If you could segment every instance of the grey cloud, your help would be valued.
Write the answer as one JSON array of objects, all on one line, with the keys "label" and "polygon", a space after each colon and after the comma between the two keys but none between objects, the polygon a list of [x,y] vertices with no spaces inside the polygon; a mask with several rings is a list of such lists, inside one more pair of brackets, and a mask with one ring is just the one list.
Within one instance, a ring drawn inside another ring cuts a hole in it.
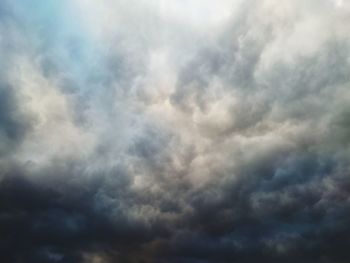
[{"label": "grey cloud", "polygon": [[[0,133],[2,139],[0,189],[0,260],[8,262],[80,262],[84,263],[135,262],[306,262],[348,262],[349,237],[349,159],[348,155],[349,119],[348,97],[349,42],[341,25],[349,23],[331,1],[307,2],[250,1],[237,5],[234,15],[220,25],[220,33],[206,34],[212,24],[189,23],[185,29],[176,12],[167,17],[154,7],[156,2],[137,4],[135,10],[124,2],[102,3],[90,11],[93,2],[76,0],[76,6],[85,10],[92,23],[77,16],[77,21],[88,23],[75,38],[60,31],[60,41],[28,26],[29,33],[35,41],[25,49],[21,39],[9,38],[9,42],[17,43],[21,51],[10,49],[2,78],[7,81],[0,88]],[[93,17],[104,12],[106,17],[97,22]],[[82,32],[89,32],[91,39],[82,41]],[[16,23],[24,23],[16,13]]]},{"label": "grey cloud", "polygon": [[23,141],[26,134],[30,129],[33,121],[20,110],[21,107],[15,97],[13,89],[7,84],[3,84],[0,88],[0,135],[1,139],[0,154],[2,156],[10,156],[18,145]]}]

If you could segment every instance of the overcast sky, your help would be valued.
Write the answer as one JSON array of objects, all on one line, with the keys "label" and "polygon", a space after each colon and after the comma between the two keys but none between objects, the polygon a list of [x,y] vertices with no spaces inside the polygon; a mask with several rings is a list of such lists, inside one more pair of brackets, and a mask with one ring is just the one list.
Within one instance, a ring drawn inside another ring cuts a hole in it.
[{"label": "overcast sky", "polygon": [[350,3],[346,0],[43,0],[0,0],[0,261],[6,263],[272,263],[346,263],[350,259]]}]

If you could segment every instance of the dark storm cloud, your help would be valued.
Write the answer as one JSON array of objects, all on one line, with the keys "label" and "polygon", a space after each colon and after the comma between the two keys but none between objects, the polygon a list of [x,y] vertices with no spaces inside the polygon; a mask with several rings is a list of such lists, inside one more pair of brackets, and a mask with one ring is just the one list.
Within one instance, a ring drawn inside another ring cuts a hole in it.
[{"label": "dark storm cloud", "polygon": [[[1,77],[0,96],[0,235],[0,260],[6,262],[50,263],[55,262],[105,263],[116,262],[202,263],[219,262],[272,262],[331,263],[348,261],[350,240],[349,173],[349,71],[350,44],[347,35],[346,5],[329,1],[248,1],[244,3],[221,1],[220,15],[227,6],[232,6],[232,15],[220,21],[209,8],[183,14],[183,7],[194,8],[189,4],[175,4],[164,14],[158,2],[142,3],[131,2],[138,8],[131,8],[122,1],[96,4],[92,1],[75,0],[71,3],[77,10],[75,21],[63,19],[66,10],[72,11],[69,3],[49,2],[23,15],[24,5],[20,0],[17,5],[7,4],[0,13],[12,13],[5,22],[12,26],[10,31],[1,25],[1,32],[13,32],[0,45],[7,57]],[[218,7],[208,1],[192,2],[195,7]],[[27,20],[25,30],[17,26]],[[24,42],[20,35],[28,37]]]},{"label": "dark storm cloud", "polygon": [[[110,171],[111,174],[97,174],[90,179],[82,179],[80,174],[72,174],[72,169],[65,170],[55,169],[55,176],[61,176],[55,179],[48,175],[44,179],[27,179],[20,169],[15,169],[2,180],[0,189],[1,221],[1,259],[10,262],[82,262],[84,252],[112,253],[116,258],[129,256],[131,263],[132,254],[139,250],[141,245],[157,237],[166,236],[167,231],[160,226],[147,223],[131,217],[126,214],[127,205],[134,206],[139,202],[138,197],[130,192],[128,178],[120,171]],[[129,262],[129,259],[124,259],[124,262]],[[79,184],[75,181],[79,180]]]}]

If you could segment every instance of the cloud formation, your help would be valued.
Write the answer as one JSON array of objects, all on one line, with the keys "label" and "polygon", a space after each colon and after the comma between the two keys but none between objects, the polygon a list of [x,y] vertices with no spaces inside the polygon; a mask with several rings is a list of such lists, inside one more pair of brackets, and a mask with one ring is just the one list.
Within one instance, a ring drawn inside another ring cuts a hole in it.
[{"label": "cloud formation", "polygon": [[0,4],[0,51],[2,55],[0,84],[0,262],[35,263],[72,262],[76,263],[149,262],[167,263],[252,262],[348,262],[350,206],[349,148],[350,128],[350,49],[349,26],[350,5],[344,1],[327,0],[291,1],[264,0],[184,1],[168,0],[134,1],[50,0],[46,1],[6,0]]}]

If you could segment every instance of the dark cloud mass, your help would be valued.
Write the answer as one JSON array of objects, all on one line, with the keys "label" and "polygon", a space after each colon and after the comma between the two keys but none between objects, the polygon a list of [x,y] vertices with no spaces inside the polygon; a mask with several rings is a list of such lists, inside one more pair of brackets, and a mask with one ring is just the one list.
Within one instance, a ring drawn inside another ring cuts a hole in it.
[{"label": "dark cloud mass", "polygon": [[0,229],[0,262],[9,263],[227,263],[279,262],[322,263],[344,263],[350,260],[350,153],[349,147],[350,131],[350,4],[341,0],[262,0],[183,1],[169,0],[132,1],[52,0],[44,1],[6,0],[0,3]]}]

